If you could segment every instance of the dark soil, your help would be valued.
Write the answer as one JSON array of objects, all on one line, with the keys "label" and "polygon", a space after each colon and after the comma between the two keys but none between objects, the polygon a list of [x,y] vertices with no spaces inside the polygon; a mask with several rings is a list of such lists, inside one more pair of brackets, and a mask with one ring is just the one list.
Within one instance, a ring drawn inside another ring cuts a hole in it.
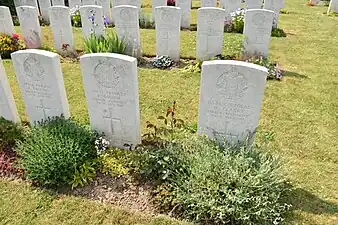
[{"label": "dark soil", "polygon": [[9,145],[5,145],[4,147],[0,148],[0,177],[20,178],[23,178],[24,172],[23,170],[16,167],[16,162],[18,157],[17,155]]}]

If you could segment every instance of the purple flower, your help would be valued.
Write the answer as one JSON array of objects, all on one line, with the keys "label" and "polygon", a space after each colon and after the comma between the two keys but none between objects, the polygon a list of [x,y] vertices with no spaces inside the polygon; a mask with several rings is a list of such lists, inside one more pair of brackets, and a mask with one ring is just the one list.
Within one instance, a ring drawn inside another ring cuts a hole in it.
[{"label": "purple flower", "polygon": [[95,18],[93,14],[87,18],[91,21],[92,24],[94,24],[94,22]]},{"label": "purple flower", "polygon": [[103,16],[104,24],[106,26],[108,26],[110,22],[109,20],[110,19],[105,16]]}]

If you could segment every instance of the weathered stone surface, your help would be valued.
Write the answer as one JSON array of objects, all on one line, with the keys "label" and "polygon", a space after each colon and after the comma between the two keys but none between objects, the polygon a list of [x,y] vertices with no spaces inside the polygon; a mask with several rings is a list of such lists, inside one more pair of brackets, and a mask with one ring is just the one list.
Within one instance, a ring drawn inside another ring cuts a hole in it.
[{"label": "weathered stone surface", "polygon": [[197,35],[197,40],[196,53],[197,59],[202,60],[207,60],[217,55],[222,53],[223,40],[224,36],[224,20],[225,10],[223,9],[211,7],[205,7],[203,8],[199,8],[198,11]]},{"label": "weathered stone surface", "polygon": [[201,0],[201,7],[216,7],[217,5],[217,0]]},{"label": "weathered stone surface", "polygon": [[14,100],[13,94],[12,94],[8,80],[6,74],[1,58],[0,59],[0,117],[2,117],[8,120],[15,122],[20,122],[20,120]]},{"label": "weathered stone surface", "polygon": [[264,94],[264,90],[268,73],[267,68],[249,63],[239,61],[225,60],[218,60],[214,61],[205,61],[202,66],[202,71],[200,93],[200,99],[198,123],[198,134],[204,134],[223,143],[224,139],[233,144],[244,141],[249,138],[250,143],[253,139],[257,128],[260,115],[260,110]]},{"label": "weathered stone surface", "polygon": [[246,0],[245,3],[245,9],[261,9],[262,7],[262,0]]},{"label": "weathered stone surface", "polygon": [[241,0],[221,0],[220,3],[221,8],[225,9],[225,20],[228,21],[232,19],[231,17],[231,13],[236,12],[240,7],[241,9]]},{"label": "weathered stone surface", "polygon": [[176,2],[176,6],[180,8],[181,8],[181,27],[184,28],[190,28],[190,21],[191,7],[192,1],[190,0],[177,0]]},{"label": "weathered stone surface", "polygon": [[72,52],[74,52],[74,44],[72,26],[71,27],[70,11],[68,7],[62,6],[52,6],[50,9],[50,19],[53,36],[54,42],[54,46],[58,53],[63,55],[64,54],[68,54]]},{"label": "weathered stone surface", "polygon": [[31,6],[21,6],[16,8],[16,9],[20,23],[21,31],[23,35],[25,43],[27,48],[41,48],[42,44],[42,40],[40,24],[39,23],[38,16],[36,8],[35,8]]},{"label": "weathered stone surface", "polygon": [[12,53],[11,55],[16,75],[20,88],[28,116],[31,123],[47,119],[49,117],[59,116],[63,115],[68,119],[70,115],[68,102],[64,85],[60,62],[60,58],[58,54],[42,50],[28,49],[30,50],[23,50]]},{"label": "weathered stone surface", "polygon": [[278,25],[278,23],[281,7],[282,9],[284,5],[283,1],[279,0],[264,0],[264,6],[263,8],[267,10],[270,10],[274,12],[273,25],[275,27],[279,26]]},{"label": "weathered stone surface", "polygon": [[42,18],[46,21],[48,22],[49,20],[49,9],[51,6],[51,1],[49,0],[39,0],[39,4]]},{"label": "weathered stone surface", "polygon": [[9,8],[5,6],[0,6],[0,33],[4,33],[10,35],[11,35],[16,32],[15,31],[12,19]]},{"label": "weathered stone surface", "polygon": [[155,19],[156,23],[156,55],[159,56],[164,56],[164,55],[168,56],[175,61],[179,61],[180,57],[180,31],[181,13],[181,9],[177,7],[165,6],[156,7]]},{"label": "weathered stone surface", "polygon": [[126,54],[137,58],[141,56],[140,30],[139,29],[139,10],[137,7],[128,5],[119,5],[121,6],[114,7],[113,11],[115,26],[117,33],[119,38],[125,41],[127,45],[126,48]]},{"label": "weathered stone surface", "polygon": [[52,0],[52,6],[65,6],[65,4],[64,0]]},{"label": "weathered stone surface", "polygon": [[98,37],[104,35],[104,28],[105,30],[103,19],[103,10],[101,6],[93,5],[85,5],[80,7],[81,20],[82,24],[82,30],[85,37],[86,38],[90,37],[91,33],[92,34]]},{"label": "weathered stone surface", "polygon": [[272,24],[273,20],[274,12],[269,10],[261,9],[252,9],[246,11],[245,18],[245,23],[243,32],[244,36],[243,46],[244,54],[248,56],[263,56],[267,57],[269,50],[269,45],[271,37]]},{"label": "weathered stone surface", "polygon": [[137,60],[129,56],[111,53],[98,53],[83,55],[80,59],[86,96],[90,118],[92,128],[105,134],[111,145],[123,149],[125,144],[131,145],[134,147],[139,144],[141,139],[140,134],[140,117],[138,89]]},{"label": "weathered stone surface", "polygon": [[[167,6],[167,0],[152,0],[152,18],[154,22],[155,20],[155,8],[161,6]],[[178,5],[178,2],[177,3]]]}]

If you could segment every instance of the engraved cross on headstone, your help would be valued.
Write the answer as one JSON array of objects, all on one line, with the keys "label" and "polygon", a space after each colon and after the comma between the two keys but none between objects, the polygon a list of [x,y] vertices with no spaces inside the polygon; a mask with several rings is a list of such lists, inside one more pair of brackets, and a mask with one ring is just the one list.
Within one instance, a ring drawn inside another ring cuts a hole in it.
[{"label": "engraved cross on headstone", "polygon": [[44,118],[46,121],[47,117],[48,119],[47,112],[51,110],[51,108],[46,107],[44,104],[42,99],[40,99],[40,106],[37,106],[37,109],[43,111]]},{"label": "engraved cross on headstone", "polygon": [[163,30],[165,31],[161,31],[161,38],[162,42],[161,43],[165,46],[164,50],[169,51],[169,38],[170,34],[169,36],[169,31]]},{"label": "engraved cross on headstone", "polygon": [[105,110],[105,114],[107,114],[103,116],[103,120],[104,118],[107,122],[111,136],[117,135],[118,129],[121,129],[121,120],[118,118],[114,118],[113,114],[113,110],[110,108],[107,113],[107,110]]}]

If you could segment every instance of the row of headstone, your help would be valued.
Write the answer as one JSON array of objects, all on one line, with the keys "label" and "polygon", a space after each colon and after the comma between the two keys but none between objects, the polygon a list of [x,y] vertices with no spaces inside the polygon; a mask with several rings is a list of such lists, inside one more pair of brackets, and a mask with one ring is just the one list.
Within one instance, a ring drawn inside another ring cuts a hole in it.
[{"label": "row of headstone", "polygon": [[[227,60],[203,62],[201,80],[198,125],[200,134],[206,134],[211,138],[219,139],[226,138],[230,142],[243,141],[249,136],[253,139],[258,123],[266,79],[268,72],[266,68],[249,63]],[[137,66],[137,60],[133,57],[111,53],[97,53],[81,56],[80,61],[84,86],[91,125],[93,129],[104,133],[113,146],[121,148],[126,144],[135,146],[140,143],[140,117]],[[41,50],[20,50],[12,54],[14,68],[30,123],[34,123],[51,117],[63,115],[67,119],[70,115],[60,62],[60,58],[58,54]],[[18,122],[19,118],[12,94],[0,59],[0,115],[6,119]]]},{"label": "row of headstone", "polygon": [[[198,18],[196,54],[196,58],[203,61],[222,53],[224,33],[224,9],[210,7],[198,8]],[[180,57],[180,43],[181,9],[177,7],[163,6],[155,8],[156,28],[156,55],[160,56],[167,55],[175,61],[179,61]],[[256,55],[263,56],[268,56],[268,52],[274,13],[270,10],[258,9],[246,10],[245,20],[243,49],[245,55],[250,56]],[[138,19],[138,8],[134,6],[127,6],[124,5],[113,8],[116,15],[116,30],[119,38],[125,40],[127,45],[126,54],[137,57],[141,55],[140,33]],[[54,46],[59,54],[66,55],[75,51],[69,8],[64,6],[51,6],[49,11],[54,42]],[[17,8],[18,16],[21,26],[22,32],[27,48],[40,48],[42,43],[41,30],[35,8],[30,6],[22,6]],[[79,7],[82,19],[82,27],[85,38],[87,38],[92,34],[99,36],[104,35],[104,25],[102,17],[103,11],[101,6],[91,5]],[[5,7],[0,7],[0,13],[2,9],[7,18],[3,17],[3,27],[1,31],[12,33],[13,25],[9,14],[9,9]]]}]

